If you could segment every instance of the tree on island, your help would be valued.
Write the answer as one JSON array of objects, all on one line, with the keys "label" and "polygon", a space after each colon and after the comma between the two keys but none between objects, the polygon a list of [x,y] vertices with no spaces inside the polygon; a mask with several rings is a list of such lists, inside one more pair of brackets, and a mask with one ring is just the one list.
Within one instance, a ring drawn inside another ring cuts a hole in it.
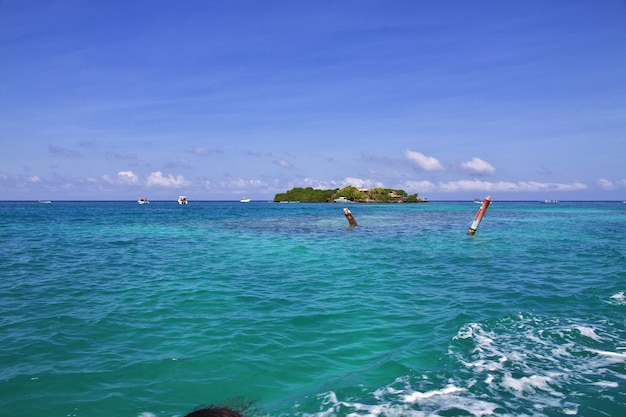
[{"label": "tree on island", "polygon": [[337,191],[336,189],[332,190],[325,190],[313,189],[311,186],[306,188],[294,188],[284,193],[275,194],[274,202],[286,201],[313,202],[327,202],[332,200],[333,196]]},{"label": "tree on island", "polygon": [[347,186],[340,189],[319,190],[311,187],[303,188],[294,188],[284,193],[275,194],[274,202],[288,201],[311,202],[330,202],[342,197],[352,202],[373,203],[401,203],[405,202],[412,203],[425,202],[429,200],[425,199],[419,199],[417,194],[408,195],[404,190],[398,190],[386,188],[360,189],[353,186]]}]

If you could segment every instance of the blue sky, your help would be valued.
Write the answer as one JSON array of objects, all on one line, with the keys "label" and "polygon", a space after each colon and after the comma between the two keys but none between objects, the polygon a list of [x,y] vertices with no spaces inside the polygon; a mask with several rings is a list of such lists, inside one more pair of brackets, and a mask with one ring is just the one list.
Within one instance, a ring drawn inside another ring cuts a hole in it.
[{"label": "blue sky", "polygon": [[474,199],[491,195],[494,200],[626,200],[626,2],[621,0],[485,1],[410,0],[256,1],[227,0],[185,1],[10,1],[0,0],[0,200],[133,200],[142,195],[152,200],[174,200],[183,193],[192,200],[272,199],[276,193],[295,187],[338,188],[347,185],[401,189],[434,200]]}]

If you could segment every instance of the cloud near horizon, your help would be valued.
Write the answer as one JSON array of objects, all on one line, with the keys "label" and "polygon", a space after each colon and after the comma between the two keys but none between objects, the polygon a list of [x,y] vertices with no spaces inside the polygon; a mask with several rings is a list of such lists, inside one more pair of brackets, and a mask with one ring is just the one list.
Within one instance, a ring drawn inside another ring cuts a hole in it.
[{"label": "cloud near horizon", "polygon": [[132,171],[121,171],[117,173],[117,177],[118,181],[124,184],[138,184],[139,182],[139,177]]},{"label": "cloud near horizon", "polygon": [[487,175],[495,173],[495,169],[492,165],[485,161],[477,157],[473,157],[470,161],[463,162],[461,165],[462,170],[468,173],[478,175]]},{"label": "cloud near horizon", "polygon": [[127,185],[143,185],[151,187],[178,188],[190,185],[190,183],[182,176],[178,176],[176,177],[170,174],[164,176],[161,171],[151,172],[143,184],[139,176],[132,171],[128,170],[126,171],[119,171],[116,177],[112,178],[108,175],[103,175],[102,180],[110,184]]},{"label": "cloud near horizon", "polygon": [[469,191],[489,191],[512,192],[525,192],[548,191],[576,191],[589,189],[587,185],[578,182],[566,184],[558,183],[543,183],[532,181],[509,182],[505,181],[494,182],[475,180],[459,180],[457,181],[452,181],[439,183],[436,187],[438,191],[446,192]]},{"label": "cloud near horizon", "polygon": [[246,190],[250,188],[256,189],[261,188],[265,188],[268,184],[260,180],[253,179],[249,180],[241,178],[233,178],[226,181],[219,182],[219,187],[225,190],[234,188],[238,190]]},{"label": "cloud near horizon", "polygon": [[607,190],[612,190],[616,188],[626,186],[626,179],[618,181],[611,181],[604,178],[600,178],[596,182],[602,189]]},{"label": "cloud near horizon", "polygon": [[405,158],[414,163],[416,166],[425,171],[440,171],[444,170],[443,165],[437,159],[433,157],[427,156],[419,152],[408,149],[404,151]]},{"label": "cloud near horizon", "polygon": [[175,177],[170,174],[166,177],[160,171],[156,171],[151,173],[148,177],[146,184],[148,186],[153,186],[171,188],[179,188],[183,186],[189,185],[189,181],[188,183],[182,175]]}]

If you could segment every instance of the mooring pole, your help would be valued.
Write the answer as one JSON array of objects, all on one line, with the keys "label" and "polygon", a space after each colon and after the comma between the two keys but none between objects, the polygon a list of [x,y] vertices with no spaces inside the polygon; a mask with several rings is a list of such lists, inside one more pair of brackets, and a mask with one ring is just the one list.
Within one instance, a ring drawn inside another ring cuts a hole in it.
[{"label": "mooring pole", "polygon": [[343,208],[344,213],[351,227],[356,226],[358,225],[354,217],[348,208]]},{"label": "mooring pole", "polygon": [[477,213],[472,224],[469,229],[467,233],[469,235],[474,235],[491,201],[491,200],[490,196],[487,196],[483,201],[480,208]]}]

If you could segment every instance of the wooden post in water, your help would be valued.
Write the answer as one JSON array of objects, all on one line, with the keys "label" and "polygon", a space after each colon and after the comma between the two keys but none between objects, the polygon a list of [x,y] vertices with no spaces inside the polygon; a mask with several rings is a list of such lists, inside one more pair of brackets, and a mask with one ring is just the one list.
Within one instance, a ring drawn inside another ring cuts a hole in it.
[{"label": "wooden post in water", "polygon": [[351,227],[357,226],[358,225],[354,217],[348,208],[343,208],[344,213]]},{"label": "wooden post in water", "polygon": [[467,233],[469,235],[474,235],[487,209],[491,201],[491,200],[490,196],[487,196],[483,201],[479,210],[474,219],[474,220]]}]

